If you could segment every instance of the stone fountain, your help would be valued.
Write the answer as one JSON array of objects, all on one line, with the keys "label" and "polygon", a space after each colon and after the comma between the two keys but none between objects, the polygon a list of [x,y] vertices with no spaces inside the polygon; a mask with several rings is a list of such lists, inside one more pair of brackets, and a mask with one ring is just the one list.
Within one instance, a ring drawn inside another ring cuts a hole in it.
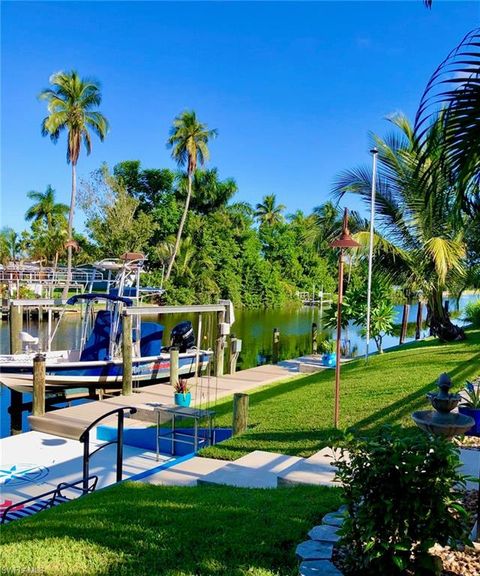
[{"label": "stone fountain", "polygon": [[439,389],[438,393],[431,392],[426,395],[435,410],[428,410],[416,411],[411,415],[417,426],[426,431],[436,435],[440,435],[448,439],[464,433],[474,426],[475,422],[471,417],[456,412],[452,413],[452,410],[456,408],[462,397],[458,394],[453,394],[449,393],[452,383],[447,374],[443,373],[439,377],[437,385]]}]

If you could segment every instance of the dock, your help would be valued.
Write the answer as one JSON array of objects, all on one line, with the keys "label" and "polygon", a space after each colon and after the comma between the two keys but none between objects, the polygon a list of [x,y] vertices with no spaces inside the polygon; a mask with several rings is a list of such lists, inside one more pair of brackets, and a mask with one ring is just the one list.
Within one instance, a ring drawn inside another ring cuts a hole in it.
[{"label": "dock", "polygon": [[[114,409],[123,406],[133,406],[138,410],[134,417],[125,419],[125,427],[135,427],[144,426],[145,422],[156,422],[154,408],[160,404],[173,404],[173,394],[172,387],[167,383],[161,383],[142,387],[130,395],[119,395],[49,412],[42,416],[30,416],[29,420],[32,430],[69,438],[78,439],[82,431],[94,420]],[[302,363],[297,361],[290,361],[277,365],[264,365],[238,372],[233,375],[225,375],[220,377],[210,376],[199,377],[197,385],[192,389],[193,404],[197,406],[213,405],[216,401],[236,393],[271,384],[287,379],[296,377],[315,370],[309,365],[308,369],[302,370]],[[109,424],[108,417],[103,423]],[[318,370],[322,369],[318,364]],[[111,422],[116,421],[113,417]]]}]

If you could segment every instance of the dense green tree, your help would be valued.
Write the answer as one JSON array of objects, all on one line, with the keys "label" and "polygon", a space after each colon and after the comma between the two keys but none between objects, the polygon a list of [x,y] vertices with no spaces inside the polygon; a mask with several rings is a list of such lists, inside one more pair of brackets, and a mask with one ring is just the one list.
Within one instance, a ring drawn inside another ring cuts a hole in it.
[{"label": "dense green tree", "polygon": [[[227,204],[237,192],[237,186],[232,177],[222,181],[219,179],[217,167],[209,170],[203,170],[197,169],[193,175],[192,184],[192,190],[190,204],[190,210],[201,214],[206,215],[227,205]],[[188,174],[180,173],[177,179],[177,196],[185,202],[188,194]]]},{"label": "dense green tree", "polygon": [[67,296],[71,280],[72,256],[73,223],[76,199],[76,168],[83,141],[87,154],[90,154],[92,145],[90,130],[103,140],[108,130],[108,123],[105,117],[97,110],[102,98],[98,82],[80,77],[76,71],[66,72],[61,71],[54,74],[50,77],[50,87],[40,93],[39,98],[48,102],[48,114],[42,122],[42,135],[50,137],[55,144],[63,131],[67,131],[67,161],[72,167],[72,178],[71,197],[68,224],[68,245],[67,278],[63,293],[63,298]]},{"label": "dense green tree", "polygon": [[130,251],[142,251],[146,250],[157,226],[152,217],[139,209],[140,202],[126,191],[123,181],[109,172],[105,164],[101,169],[94,172],[88,181],[82,182],[80,194],[80,204],[87,216],[86,224],[91,237],[97,248],[98,255],[103,258],[108,257],[118,258],[122,253]]},{"label": "dense green tree", "polygon": [[194,111],[185,111],[175,118],[170,132],[170,136],[167,142],[167,146],[172,149],[172,158],[183,168],[186,164],[188,182],[187,193],[183,212],[180,220],[174,249],[166,271],[165,281],[169,280],[180,243],[185,222],[188,214],[190,201],[192,194],[192,184],[193,176],[197,168],[197,164],[203,165],[205,161],[209,159],[208,141],[217,135],[217,131],[208,129],[206,125],[202,123],[198,120]]}]

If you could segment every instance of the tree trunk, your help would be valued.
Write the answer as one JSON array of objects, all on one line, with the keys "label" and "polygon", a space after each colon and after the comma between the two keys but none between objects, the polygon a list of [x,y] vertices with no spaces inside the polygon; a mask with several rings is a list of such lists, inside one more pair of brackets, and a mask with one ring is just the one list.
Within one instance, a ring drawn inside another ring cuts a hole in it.
[{"label": "tree trunk", "polygon": [[183,230],[188,213],[192,190],[192,174],[190,170],[188,173],[188,188],[187,197],[184,209],[179,226],[173,253],[169,262],[167,270],[165,277],[165,282],[168,282],[172,271],[176,256],[178,252],[183,231]]},{"label": "tree trunk", "polygon": [[442,289],[435,289],[430,295],[427,302],[427,318],[426,322],[430,329],[430,335],[438,337],[441,340],[447,341],[464,340],[465,336],[464,329],[451,322],[448,312],[444,308],[442,300]]},{"label": "tree trunk", "polygon": [[67,299],[72,276],[72,247],[71,243],[73,231],[73,221],[75,208],[76,194],[76,164],[72,161],[72,183],[70,207],[69,213],[68,226],[68,240],[69,244],[67,248],[67,276],[65,285],[63,290],[62,297],[63,299]]}]

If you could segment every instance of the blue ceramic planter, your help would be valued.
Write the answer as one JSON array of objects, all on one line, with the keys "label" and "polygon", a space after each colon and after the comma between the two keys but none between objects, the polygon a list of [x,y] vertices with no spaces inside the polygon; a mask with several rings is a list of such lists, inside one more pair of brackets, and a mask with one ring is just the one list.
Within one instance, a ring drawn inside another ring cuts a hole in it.
[{"label": "blue ceramic planter", "polygon": [[480,436],[480,408],[472,408],[465,406],[459,406],[458,409],[459,413],[464,415],[469,416],[475,420],[475,425],[469,430],[464,434],[474,436]]},{"label": "blue ceramic planter", "polygon": [[192,393],[188,392],[186,394],[180,393],[175,393],[174,396],[174,400],[176,405],[179,406],[189,407],[191,400],[191,394]]},{"label": "blue ceramic planter", "polygon": [[332,367],[336,366],[336,353],[330,353],[326,354],[323,354],[322,359],[322,364],[325,366]]}]

